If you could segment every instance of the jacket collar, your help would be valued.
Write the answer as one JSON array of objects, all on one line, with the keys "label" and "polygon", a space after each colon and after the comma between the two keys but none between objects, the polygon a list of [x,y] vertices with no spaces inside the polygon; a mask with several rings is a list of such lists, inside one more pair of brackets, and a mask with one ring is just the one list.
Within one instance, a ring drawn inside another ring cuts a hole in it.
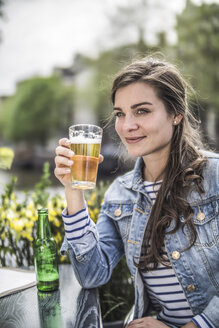
[{"label": "jacket collar", "polygon": [[143,157],[138,157],[133,170],[127,173],[121,177],[119,178],[119,182],[125,187],[129,189],[132,189],[138,191],[143,185],[143,178],[142,173],[144,166],[144,162],[142,158]]}]

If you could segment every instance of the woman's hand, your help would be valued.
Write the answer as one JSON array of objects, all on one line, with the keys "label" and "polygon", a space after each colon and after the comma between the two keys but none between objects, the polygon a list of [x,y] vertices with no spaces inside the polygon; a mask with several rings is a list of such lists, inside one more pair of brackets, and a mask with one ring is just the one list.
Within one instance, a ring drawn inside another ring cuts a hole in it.
[{"label": "woman's hand", "polygon": [[[74,163],[72,159],[73,155],[74,157],[74,153],[70,148],[71,142],[67,138],[63,138],[59,140],[59,145],[56,149],[55,163],[56,165],[54,172],[55,175],[58,180],[65,186],[70,185],[71,181],[71,167]],[[99,162],[100,164],[103,160],[103,156],[101,154],[99,157]]]},{"label": "woman's hand", "polygon": [[168,328],[168,326],[161,322],[162,321],[157,320],[152,317],[148,316],[149,317],[145,317],[131,321],[126,327],[127,328]]},{"label": "woman's hand", "polygon": [[[65,187],[65,193],[67,204],[68,211],[68,215],[72,215],[76,213],[85,207],[85,204],[83,192],[81,189],[73,189],[71,186],[71,166],[75,164],[72,159],[75,153],[70,149],[71,142],[67,138],[63,138],[59,140],[59,145],[56,149],[55,163],[56,165],[54,172],[56,177]],[[99,157],[99,163],[103,162],[103,157],[101,154]]]},{"label": "woman's hand", "polygon": [[71,170],[71,165],[73,165],[72,156],[73,158],[74,153],[70,148],[71,143],[70,142],[67,138],[64,138],[59,140],[59,145],[56,149],[56,153],[55,162],[56,166],[54,172],[55,175],[58,180],[65,186],[69,184],[70,184],[71,180],[71,174],[70,176]]}]

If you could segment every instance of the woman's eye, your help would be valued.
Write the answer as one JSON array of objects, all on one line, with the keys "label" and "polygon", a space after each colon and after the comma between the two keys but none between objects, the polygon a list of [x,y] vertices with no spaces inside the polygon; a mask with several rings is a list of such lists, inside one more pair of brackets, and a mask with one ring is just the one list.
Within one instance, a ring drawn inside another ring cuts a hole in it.
[{"label": "woman's eye", "polygon": [[119,117],[123,116],[123,113],[121,112],[115,112],[114,115],[115,117]]},{"label": "woman's eye", "polygon": [[141,108],[143,109],[139,109],[135,112],[138,114],[146,114],[151,112],[147,109],[145,109]]}]

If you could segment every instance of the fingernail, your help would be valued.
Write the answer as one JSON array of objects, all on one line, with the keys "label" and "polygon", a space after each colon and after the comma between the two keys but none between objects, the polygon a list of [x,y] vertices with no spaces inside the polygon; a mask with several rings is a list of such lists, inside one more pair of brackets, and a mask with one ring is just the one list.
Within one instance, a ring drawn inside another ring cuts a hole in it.
[{"label": "fingernail", "polygon": [[72,157],[73,155],[74,157],[74,152],[70,150],[68,153],[68,155]]},{"label": "fingernail", "polygon": [[73,161],[72,160],[68,160],[68,165],[72,165],[73,163]]}]

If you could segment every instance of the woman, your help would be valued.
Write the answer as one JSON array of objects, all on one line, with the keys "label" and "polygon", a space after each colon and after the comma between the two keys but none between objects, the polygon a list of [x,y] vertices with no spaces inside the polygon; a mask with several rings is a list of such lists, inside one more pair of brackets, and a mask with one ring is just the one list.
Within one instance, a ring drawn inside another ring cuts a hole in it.
[{"label": "woman", "polygon": [[[219,171],[219,155],[201,150],[202,146],[195,122],[188,108],[186,90],[187,86],[177,69],[168,62],[147,58],[132,63],[121,71],[115,79],[112,88],[112,101],[114,109],[116,131],[129,154],[137,159],[134,170],[115,180],[106,193],[97,225],[90,221],[82,190],[73,190],[70,185],[70,170],[72,153],[67,139],[61,139],[56,150],[55,175],[65,187],[67,207],[63,214],[66,236],[62,249],[69,252],[70,258],[79,283],[86,288],[96,287],[106,283],[110,278],[113,269],[125,253],[127,262],[135,287],[135,296],[134,319],[126,327],[185,327],[219,327],[219,228],[218,211]],[[158,314],[156,319],[150,315],[152,309],[156,310]]]}]

